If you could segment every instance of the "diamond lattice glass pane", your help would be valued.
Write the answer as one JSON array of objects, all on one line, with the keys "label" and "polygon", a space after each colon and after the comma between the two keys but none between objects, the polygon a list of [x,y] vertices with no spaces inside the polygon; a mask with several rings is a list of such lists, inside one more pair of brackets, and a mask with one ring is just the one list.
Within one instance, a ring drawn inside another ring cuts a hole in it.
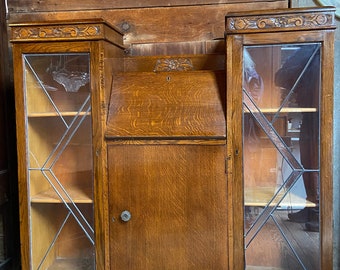
[{"label": "diamond lattice glass pane", "polygon": [[29,178],[31,209],[31,229],[32,239],[40,239],[32,243],[32,257],[34,269],[72,269],[94,269],[93,181],[91,107],[89,75],[89,53],[80,53],[78,54],[33,54],[24,56],[25,70],[25,84],[28,122],[27,127],[29,154]]},{"label": "diamond lattice glass pane", "polygon": [[[256,46],[247,46],[244,50],[243,98],[244,109],[243,120],[244,186],[245,228],[245,238],[246,256],[252,258],[251,252],[256,253],[256,247],[252,252],[251,245],[263,243],[267,246],[265,235],[272,232],[270,225],[278,229],[287,245],[291,248],[296,259],[300,265],[308,265],[295,268],[278,262],[282,259],[280,256],[286,253],[279,252],[279,259],[269,258],[264,260],[260,267],[276,267],[280,269],[317,269],[318,263],[301,263],[304,259],[301,250],[313,247],[307,242],[315,238],[307,238],[295,248],[299,250],[294,252],[293,245],[304,234],[303,229],[310,231],[317,231],[319,226],[318,210],[319,196],[319,143],[320,62],[320,43],[305,44]],[[288,221],[285,225],[288,237],[286,237],[274,216],[279,211],[288,211],[278,219]],[[298,228],[294,223],[304,223]],[[258,266],[252,262],[252,267]],[[272,246],[275,250],[275,242]]]}]

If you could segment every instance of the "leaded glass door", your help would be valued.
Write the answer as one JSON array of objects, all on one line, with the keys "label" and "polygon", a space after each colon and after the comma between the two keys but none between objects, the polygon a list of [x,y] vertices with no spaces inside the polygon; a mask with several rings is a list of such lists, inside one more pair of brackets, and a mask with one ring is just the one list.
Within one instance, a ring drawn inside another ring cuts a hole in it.
[{"label": "leaded glass door", "polygon": [[[320,131],[319,127],[320,117],[320,81],[321,77],[320,62],[321,45],[318,43],[258,46],[245,46],[243,52],[244,56],[243,67],[243,125],[244,177],[245,239],[246,261],[247,268],[260,267],[275,267],[279,269],[320,269],[319,250],[319,213]],[[263,65],[262,58],[271,59]]]},{"label": "leaded glass door", "polygon": [[23,54],[25,107],[27,116],[26,131],[28,143],[28,173],[27,184],[29,188],[29,199],[30,239],[32,269],[94,269],[94,240],[92,140],[91,121],[90,61],[89,53],[58,53],[54,54]]},{"label": "leaded glass door", "polygon": [[229,241],[230,263],[233,269],[294,269],[299,270],[332,269],[333,254],[332,237],[333,222],[332,217],[332,165],[333,74],[334,8],[318,8],[314,9],[288,9],[227,14],[226,20],[227,118],[228,148],[227,170],[230,197],[229,230],[232,236]]}]

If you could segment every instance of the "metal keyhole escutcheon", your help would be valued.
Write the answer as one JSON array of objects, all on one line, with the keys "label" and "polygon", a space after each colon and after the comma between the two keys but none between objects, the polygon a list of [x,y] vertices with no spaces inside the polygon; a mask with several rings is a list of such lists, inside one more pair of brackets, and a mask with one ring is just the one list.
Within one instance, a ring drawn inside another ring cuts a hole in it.
[{"label": "metal keyhole escutcheon", "polygon": [[122,221],[127,222],[131,219],[131,214],[128,210],[124,210],[121,214],[120,216]]}]

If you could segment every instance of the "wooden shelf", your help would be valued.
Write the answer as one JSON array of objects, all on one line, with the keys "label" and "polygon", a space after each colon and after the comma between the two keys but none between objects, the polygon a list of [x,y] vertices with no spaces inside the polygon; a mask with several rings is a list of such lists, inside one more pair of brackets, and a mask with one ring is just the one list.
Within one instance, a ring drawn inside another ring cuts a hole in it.
[{"label": "wooden shelf", "polygon": [[[90,187],[86,187],[72,186],[70,187],[64,187],[67,191],[70,196],[75,203],[82,203],[84,204],[89,203],[93,203],[92,194],[92,190]],[[43,192],[37,194],[31,197],[31,203],[63,203],[63,202],[57,194],[52,188],[49,189]]]},{"label": "wooden shelf", "polygon": [[[245,188],[244,206],[256,206],[263,207],[267,206],[267,205],[274,195],[275,191],[275,187],[256,187],[252,188]],[[280,207],[294,207],[298,208],[309,207],[315,207],[315,204],[291,192],[289,192],[280,204]],[[273,201],[271,205],[276,204],[282,197],[285,191],[281,191],[277,196],[277,198]]]},{"label": "wooden shelf", "polygon": [[[42,112],[38,113],[29,113],[28,117],[34,118],[45,117],[55,117],[60,116],[55,112]],[[61,115],[64,117],[73,117],[77,115],[78,113],[79,112],[74,111],[70,111],[68,112],[61,112]],[[81,116],[86,114],[87,115],[91,115],[91,113],[81,112],[80,111],[79,115],[82,115]]]},{"label": "wooden shelf", "polygon": [[[291,107],[285,107],[280,110],[280,113],[299,113],[312,112],[316,112],[318,111],[317,108],[309,108]],[[260,111],[263,113],[277,113],[279,109],[280,108],[260,108]],[[246,113],[250,111],[249,110],[245,110]]]}]

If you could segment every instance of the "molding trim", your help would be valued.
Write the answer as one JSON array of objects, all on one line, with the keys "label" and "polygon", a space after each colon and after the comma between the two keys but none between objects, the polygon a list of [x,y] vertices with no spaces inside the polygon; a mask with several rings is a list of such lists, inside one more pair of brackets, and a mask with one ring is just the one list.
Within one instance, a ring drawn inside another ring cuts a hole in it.
[{"label": "molding trim", "polygon": [[54,26],[24,26],[13,29],[11,38],[14,42],[14,40],[33,40],[38,41],[36,40],[55,39],[68,39],[68,40],[72,39],[87,38],[85,39],[94,38],[101,38],[103,30],[101,25],[64,25],[60,26],[56,25]]},{"label": "molding trim", "polygon": [[335,23],[334,8],[331,9],[323,9],[317,10],[317,9],[307,12],[292,12],[293,9],[288,9],[286,13],[279,12],[268,14],[263,14],[263,13],[247,15],[245,14],[238,16],[234,14],[226,17],[226,30],[228,33],[239,32],[270,31],[302,30],[308,30],[330,28],[335,28]]},{"label": "molding trim", "polygon": [[124,48],[123,38],[123,34],[118,30],[103,20],[97,18],[95,19],[90,19],[79,21],[49,21],[37,22],[15,23],[8,24],[11,28],[11,42],[40,42],[59,41],[63,41],[106,40],[119,47]]}]

